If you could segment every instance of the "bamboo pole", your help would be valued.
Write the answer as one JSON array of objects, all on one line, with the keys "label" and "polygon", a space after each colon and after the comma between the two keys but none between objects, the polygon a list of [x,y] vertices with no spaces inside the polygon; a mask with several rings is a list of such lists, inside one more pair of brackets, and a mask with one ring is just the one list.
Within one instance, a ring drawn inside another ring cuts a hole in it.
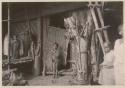
[{"label": "bamboo pole", "polygon": [[[90,9],[92,16],[95,26],[96,31],[98,28],[99,30],[99,27],[96,17],[94,10],[94,9],[95,8],[90,6]],[[97,33],[98,36],[102,49],[104,56],[105,54],[103,42],[103,40],[100,33],[98,31]]]},{"label": "bamboo pole", "polygon": [[[104,25],[104,21],[102,15],[100,8],[101,7],[97,7],[97,10],[99,18],[101,24],[101,28],[102,27],[106,26]],[[103,30],[104,35],[105,37],[105,41],[109,43],[109,39],[107,34],[107,30]]]}]

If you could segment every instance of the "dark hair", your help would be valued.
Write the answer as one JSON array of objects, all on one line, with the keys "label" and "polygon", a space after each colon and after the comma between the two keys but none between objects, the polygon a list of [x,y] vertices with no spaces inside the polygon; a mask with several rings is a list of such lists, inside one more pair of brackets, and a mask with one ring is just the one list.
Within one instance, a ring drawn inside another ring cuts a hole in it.
[{"label": "dark hair", "polygon": [[13,39],[16,38],[17,40],[18,36],[17,35],[13,35],[12,37]]},{"label": "dark hair", "polygon": [[56,42],[53,44],[56,45],[56,50],[59,46],[60,45]]},{"label": "dark hair", "polygon": [[17,37],[16,33],[15,35],[12,36],[15,37],[13,36]]}]

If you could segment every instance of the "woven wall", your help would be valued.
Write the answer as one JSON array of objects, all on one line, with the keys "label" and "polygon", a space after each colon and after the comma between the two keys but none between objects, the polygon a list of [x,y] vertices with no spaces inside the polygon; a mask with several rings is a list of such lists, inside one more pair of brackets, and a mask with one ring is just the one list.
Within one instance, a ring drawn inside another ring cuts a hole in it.
[{"label": "woven wall", "polygon": [[33,37],[35,42],[38,42],[39,41],[41,37],[40,32],[41,29],[39,28],[38,27],[39,22],[40,24],[39,20],[35,19],[34,20],[30,20],[29,25],[30,23],[29,27],[30,26],[29,28],[28,25],[26,21],[21,22],[17,22],[11,23],[11,39],[13,35],[17,35],[19,40],[23,42],[23,46],[24,56],[27,56],[28,55],[28,51],[30,47],[31,42],[30,38],[31,38],[29,34],[29,30],[31,30],[31,34]]},{"label": "woven wall", "polygon": [[59,45],[59,54],[60,52],[59,61],[59,67],[61,67],[65,66],[65,61],[67,56],[67,52],[68,42],[65,38],[65,31],[66,33],[65,29],[58,28],[50,26],[48,28],[47,45],[47,50],[46,48],[47,58],[46,60],[47,64],[46,62],[47,69],[48,71],[52,71],[52,57],[51,59],[52,56],[51,51],[53,47],[54,42],[57,42]]}]

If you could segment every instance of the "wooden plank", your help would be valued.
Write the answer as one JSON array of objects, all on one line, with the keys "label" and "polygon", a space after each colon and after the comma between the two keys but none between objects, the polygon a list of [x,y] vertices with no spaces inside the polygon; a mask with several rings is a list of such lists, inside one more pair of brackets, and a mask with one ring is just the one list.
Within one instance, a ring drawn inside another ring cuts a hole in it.
[{"label": "wooden plank", "polygon": [[[28,57],[23,57],[19,59],[10,59],[10,63],[12,63],[16,62],[17,63],[22,61],[22,62],[26,61],[24,62],[28,61],[32,61],[33,60],[32,57],[30,57],[26,56]],[[6,60],[2,60],[3,65],[4,63],[8,64],[9,63],[8,59]]]}]

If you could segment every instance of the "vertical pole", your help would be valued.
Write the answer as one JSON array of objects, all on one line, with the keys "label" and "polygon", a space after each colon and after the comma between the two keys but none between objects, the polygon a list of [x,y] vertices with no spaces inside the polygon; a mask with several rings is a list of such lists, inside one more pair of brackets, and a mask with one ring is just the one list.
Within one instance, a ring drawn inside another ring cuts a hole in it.
[{"label": "vertical pole", "polygon": [[8,70],[10,70],[10,4],[8,2],[8,62],[9,60],[8,65]]},{"label": "vertical pole", "polygon": [[35,50],[35,54],[34,67],[34,75],[37,76],[41,74],[41,35],[40,37],[41,33],[40,35],[41,31],[41,24],[40,26],[41,22],[39,21],[41,21],[39,17],[37,20],[38,21],[37,25],[38,29],[36,30],[38,30],[37,35],[38,33],[37,38]]},{"label": "vertical pole", "polygon": [[28,14],[28,11],[26,7],[25,11],[26,19],[27,27],[29,28],[27,28],[29,33],[30,41],[32,41],[31,36],[31,31],[30,22]]},{"label": "vertical pole", "polygon": [[43,30],[42,28],[43,34],[42,33],[43,37],[42,35],[43,39],[43,47],[42,45],[43,49],[43,52],[42,50],[43,54],[43,58],[42,56],[43,62],[43,67],[42,76],[45,76],[46,70],[46,62],[47,56],[46,58],[47,53],[47,49],[46,48],[48,47],[47,43],[48,33],[46,32],[48,32],[49,18],[48,17],[44,17],[43,20]]}]

